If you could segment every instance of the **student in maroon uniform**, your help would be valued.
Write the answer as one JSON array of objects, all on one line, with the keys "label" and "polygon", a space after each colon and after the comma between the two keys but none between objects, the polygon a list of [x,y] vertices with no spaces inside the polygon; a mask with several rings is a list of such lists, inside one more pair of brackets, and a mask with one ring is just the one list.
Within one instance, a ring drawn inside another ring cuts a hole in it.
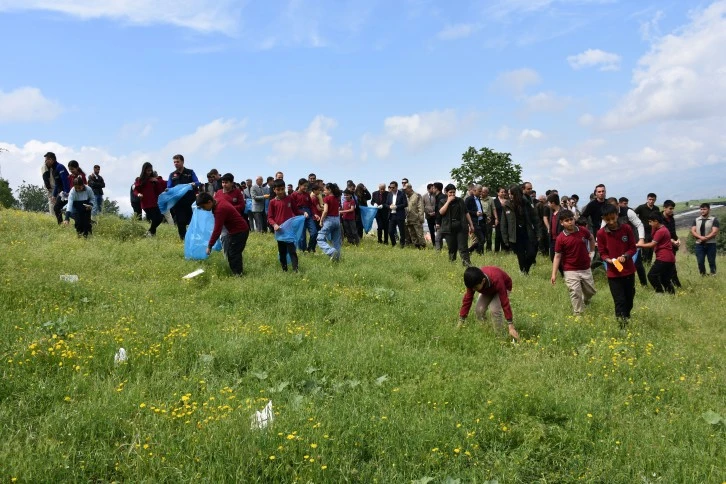
[{"label": "student in maroon uniform", "polygon": [[166,185],[162,178],[155,174],[151,163],[145,162],[142,167],[141,174],[135,181],[133,193],[140,199],[141,208],[146,214],[146,218],[152,223],[146,235],[152,237],[156,235],[156,230],[163,220],[163,216],[158,207],[158,196],[165,191]]},{"label": "student in maroon uniform", "polygon": [[[300,178],[298,182],[298,188],[291,196],[299,210],[307,214],[302,235],[297,244],[297,248],[303,252],[314,252],[315,240],[318,231],[315,218],[314,219],[313,205],[310,192],[309,181],[304,178]],[[307,231],[309,239],[305,237]]]},{"label": "student in maroon uniform", "polygon": [[340,210],[341,219],[344,234],[350,244],[359,245],[360,241],[357,231],[355,216],[356,204],[352,193],[350,189],[346,189],[343,193],[343,199],[342,206]]},{"label": "student in maroon uniform", "polygon": [[648,274],[648,280],[657,293],[667,292],[671,294],[676,294],[672,282],[672,275],[674,271],[675,263],[675,256],[669,230],[663,224],[664,221],[661,212],[652,211],[648,217],[648,221],[650,229],[652,242],[639,242],[638,246],[645,249],[654,249],[656,260],[653,264]]},{"label": "student in maroon uniform", "polygon": [[493,266],[480,267],[482,268],[468,267],[464,272],[464,283],[467,289],[463,299],[459,315],[459,328],[463,325],[469,313],[476,292],[480,293],[476,304],[475,311],[477,318],[481,320],[485,318],[487,310],[490,308],[495,329],[500,330],[503,326],[503,317],[507,322],[509,335],[518,341],[519,335],[513,324],[513,315],[509,299],[509,294],[512,289],[512,281],[510,276],[503,270]]},{"label": "student in maroon uniform", "polygon": [[337,184],[333,183],[327,183],[324,188],[323,209],[320,220],[322,228],[318,233],[317,239],[317,243],[321,250],[335,262],[339,261],[341,256],[342,236],[339,213],[341,192]]},{"label": "student in maroon uniform", "polygon": [[590,300],[596,293],[593,277],[590,267],[591,255],[589,251],[590,246],[594,249],[595,243],[594,237],[587,229],[576,226],[573,212],[569,210],[558,210],[559,223],[564,228],[558,235],[553,248],[554,256],[552,268],[551,283],[555,285],[558,269],[562,269],[564,279],[568,289],[573,309],[575,315],[580,315]]},{"label": "student in maroon uniform", "polygon": [[243,271],[243,253],[249,233],[249,226],[237,209],[224,199],[216,200],[208,193],[205,192],[198,195],[196,201],[198,207],[205,210],[212,211],[215,221],[214,228],[206,250],[208,256],[211,252],[212,248],[220,236],[223,228],[227,229],[227,237],[228,241],[226,255],[232,273],[236,276],[240,276]]},{"label": "student in maroon uniform", "polygon": [[[284,180],[278,179],[271,184],[276,197],[270,201],[268,209],[268,223],[276,233],[285,221],[299,215],[304,215],[307,219],[308,215],[299,209],[296,205],[292,197],[287,195]],[[298,258],[296,250],[295,243],[289,242],[277,241],[278,247],[279,258],[283,271],[288,271],[287,260],[288,253],[292,264],[293,272],[298,272]]]},{"label": "student in maroon uniform", "polygon": [[[673,215],[674,215],[675,203],[671,200],[666,200],[663,205],[663,209],[662,211],[665,227],[669,230],[672,243],[674,256],[675,256],[679,249],[680,245],[680,241],[677,234],[675,221]],[[673,286],[679,288],[682,286],[678,277],[676,265],[673,266],[672,282]]]},{"label": "student in maroon uniform", "polygon": [[609,288],[614,301],[616,317],[620,325],[621,329],[625,329],[630,319],[635,293],[635,267],[632,259],[636,252],[635,236],[629,225],[618,222],[619,209],[607,203],[601,209],[601,216],[606,225],[597,232],[597,246],[602,260],[606,263]]},{"label": "student in maroon uniform", "polygon": [[214,193],[214,198],[217,200],[223,199],[229,203],[242,215],[243,215],[245,207],[245,200],[244,195],[234,182],[234,175],[230,173],[226,173],[221,178],[221,188]]}]

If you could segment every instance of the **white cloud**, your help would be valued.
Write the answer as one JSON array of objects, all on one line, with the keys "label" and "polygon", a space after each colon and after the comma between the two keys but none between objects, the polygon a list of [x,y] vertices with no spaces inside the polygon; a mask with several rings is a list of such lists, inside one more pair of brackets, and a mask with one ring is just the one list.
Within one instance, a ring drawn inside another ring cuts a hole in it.
[{"label": "white cloud", "polygon": [[30,87],[21,87],[13,91],[7,92],[0,90],[0,123],[45,121],[49,121],[55,119],[63,110],[61,106],[56,102],[47,99],[38,88]]},{"label": "white cloud", "polygon": [[479,30],[480,26],[470,23],[461,23],[463,24],[448,25],[438,32],[437,37],[442,40],[454,40],[468,37]]},{"label": "white cloud", "polygon": [[515,95],[521,95],[527,88],[540,82],[540,75],[533,69],[524,68],[504,72],[499,74],[491,86],[498,90],[508,92]]},{"label": "white cloud", "polygon": [[119,137],[122,139],[133,139],[146,138],[152,133],[154,121],[138,121],[136,122],[126,123],[119,129]]},{"label": "white cloud", "polygon": [[591,126],[596,120],[594,116],[588,113],[585,113],[578,118],[578,123],[582,126]]},{"label": "white cloud", "polygon": [[110,18],[123,20],[133,24],[147,25],[163,23],[170,24],[202,32],[220,32],[230,35],[236,33],[241,6],[233,0],[187,0],[183,1],[167,0],[150,1],[146,0],[129,0],[109,1],[87,0],[3,0],[0,4],[0,11],[47,10],[58,12],[83,19]]},{"label": "white cloud", "polygon": [[621,57],[616,54],[603,51],[599,49],[588,49],[578,55],[572,55],[567,57],[568,62],[573,69],[577,70],[589,67],[597,67],[602,71],[608,71],[619,70],[620,67]]},{"label": "white cloud", "polygon": [[705,9],[692,15],[691,23],[672,34],[660,38],[646,55],[641,58],[632,80],[635,87],[621,99],[617,106],[605,115],[601,121],[603,126],[610,129],[625,129],[642,124],[667,120],[703,119],[710,117],[723,117],[726,110],[726,16],[726,0],[718,0]]},{"label": "white cloud", "polygon": [[164,157],[171,157],[175,153],[180,153],[185,156],[192,155],[198,155],[204,157],[213,157],[229,146],[243,146],[248,136],[241,130],[246,126],[246,121],[238,121],[234,119],[227,120],[220,118],[197,128],[194,133],[186,135],[171,141],[161,151]]},{"label": "white cloud", "polygon": [[519,136],[519,140],[522,141],[535,140],[539,140],[544,138],[544,134],[540,130],[534,129],[523,129]]},{"label": "white cloud", "polygon": [[353,155],[351,145],[335,146],[329,132],[337,127],[337,122],[333,119],[318,114],[304,131],[285,131],[281,133],[262,137],[257,142],[262,145],[270,145],[273,153],[270,157],[270,161],[276,162],[293,160],[298,161],[324,162],[329,161],[343,161],[351,159]]},{"label": "white cloud", "polygon": [[663,11],[659,10],[654,13],[652,18],[644,22],[641,22],[640,27],[641,38],[646,41],[652,41],[661,36],[659,25],[659,21],[663,19],[664,15]]},{"label": "white cloud", "polygon": [[565,108],[570,101],[570,99],[566,97],[561,97],[551,92],[540,92],[530,96],[524,96],[520,99],[528,110],[532,112],[559,111]]},{"label": "white cloud", "polygon": [[499,128],[495,134],[496,138],[503,141],[509,139],[511,131],[509,127],[505,125],[503,125],[503,126]]}]

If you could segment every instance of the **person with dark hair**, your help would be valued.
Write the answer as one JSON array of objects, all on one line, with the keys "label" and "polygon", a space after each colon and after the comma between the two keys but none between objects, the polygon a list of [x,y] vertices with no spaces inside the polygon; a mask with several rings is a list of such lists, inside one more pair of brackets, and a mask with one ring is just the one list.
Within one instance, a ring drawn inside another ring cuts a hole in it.
[{"label": "person with dark hair", "polygon": [[134,186],[134,193],[140,201],[140,207],[146,214],[146,218],[152,223],[146,235],[152,237],[156,235],[157,228],[163,222],[163,217],[158,206],[158,198],[160,194],[164,192],[165,188],[163,180],[160,176],[156,175],[151,162],[145,162],[142,167],[140,176],[136,178]]},{"label": "person with dark hair", "polygon": [[[680,241],[677,234],[675,221],[673,216],[676,203],[671,200],[666,200],[663,204],[663,208],[662,213],[664,222],[663,225],[668,229],[670,234],[674,258],[680,246]],[[674,264],[671,280],[674,287],[681,288],[682,286],[678,277],[676,264]]]},{"label": "person with dark hair", "polygon": [[557,237],[554,247],[554,257],[552,266],[551,283],[555,286],[558,269],[562,272],[563,278],[568,289],[573,310],[576,316],[580,315],[596,292],[590,264],[593,253],[590,252],[590,247],[594,249],[595,243],[594,237],[587,229],[578,227],[575,223],[574,212],[563,208],[558,215],[558,220],[563,229]]},{"label": "person with dark hair", "polygon": [[[286,190],[286,185],[283,179],[273,180],[272,187],[276,197],[270,201],[268,212],[268,222],[273,231],[277,232],[282,224],[286,221],[298,215],[304,215],[306,219],[309,215],[298,208],[293,198],[287,195]],[[298,272],[298,257],[295,242],[277,241],[279,259],[283,271],[288,272],[287,259],[289,254],[293,272]]]},{"label": "person with dark hair", "polygon": [[355,216],[357,230],[359,239],[362,239],[364,231],[360,207],[368,207],[368,201],[372,198],[370,193],[363,183],[358,183],[355,187],[353,194],[356,205]]},{"label": "person with dark hair", "polygon": [[646,203],[639,205],[634,211],[643,224],[645,231],[645,240],[646,244],[641,244],[641,254],[644,263],[651,264],[653,256],[653,249],[643,247],[652,247],[648,243],[652,241],[652,234],[651,227],[649,224],[650,216],[654,213],[660,213],[660,208],[654,204],[657,198],[655,193],[649,193],[647,196]]},{"label": "person with dark hair", "polygon": [[474,225],[474,241],[472,245],[468,247],[469,253],[475,252],[480,255],[484,254],[485,238],[483,231],[485,225],[486,219],[481,201],[481,186],[477,184],[472,184],[469,188],[470,195],[465,199],[465,204],[469,215]]},{"label": "person with dark hair", "polygon": [[[560,198],[557,192],[551,192],[547,197],[547,202],[549,210],[549,230],[548,234],[549,250],[549,255],[552,262],[555,258],[555,244],[559,234],[563,231],[564,227],[560,222],[560,218],[559,213],[561,209]],[[560,267],[560,271],[562,274],[562,270]]]},{"label": "person with dark hair", "polygon": [[201,184],[199,189],[199,193],[208,193],[214,197],[217,190],[217,182],[215,173],[211,171],[207,173],[207,183]]},{"label": "person with dark hair", "polygon": [[386,204],[388,195],[385,183],[380,183],[378,191],[374,192],[372,195],[372,205],[378,208],[376,215],[377,235],[378,243],[388,245],[389,232],[388,227],[388,219],[390,210]]},{"label": "person with dark hair", "polygon": [[443,191],[444,187],[441,182],[433,182],[434,189],[435,203],[435,234],[434,246],[437,251],[442,250],[442,243],[443,235],[441,232],[441,220],[439,210],[447,202],[447,195]]},{"label": "person with dark hair", "polygon": [[404,192],[407,198],[406,219],[406,231],[410,239],[413,246],[418,249],[425,249],[426,245],[423,230],[423,224],[425,219],[424,202],[420,194],[416,193],[409,182],[404,188]]},{"label": "person with dark hair", "polygon": [[84,185],[87,185],[87,180],[85,172],[79,167],[79,162],[75,160],[68,161],[68,163],[69,178],[72,180],[80,176],[82,179]]},{"label": "person with dark hair", "polygon": [[602,221],[601,211],[603,207],[605,207],[607,203],[606,196],[606,188],[604,184],[599,184],[595,187],[594,196],[581,212],[581,216],[589,219],[590,223],[591,233],[597,233]]},{"label": "person with dark hair", "polygon": [[105,188],[105,182],[103,178],[100,174],[100,165],[96,164],[93,168],[93,172],[88,178],[88,184],[92,189],[94,193],[95,199],[94,210],[92,215],[97,215],[102,212],[103,200],[103,188]]},{"label": "person with dark hair", "polygon": [[207,246],[206,255],[211,254],[212,249],[224,229],[227,231],[227,247],[225,253],[231,271],[234,276],[241,276],[243,272],[243,254],[249,234],[249,226],[237,209],[223,199],[215,200],[209,193],[203,192],[196,197],[196,203],[198,208],[212,212],[214,216],[214,227]]},{"label": "person with dark hair", "polygon": [[[304,178],[300,178],[298,182],[298,188],[290,195],[295,204],[303,213],[307,214],[301,238],[298,240],[297,247],[301,252],[312,252],[315,244],[315,239],[317,235],[317,227],[312,207],[312,202],[309,190],[309,184],[308,180]],[[306,230],[309,239],[306,236]]]},{"label": "person with dark hair", "polygon": [[597,244],[601,258],[606,265],[609,288],[614,302],[616,319],[618,320],[621,329],[625,329],[630,320],[635,294],[635,267],[633,263],[633,257],[636,252],[635,237],[631,228],[628,224],[621,224],[618,220],[620,211],[614,206],[607,203],[601,209],[601,216],[606,225],[597,232]]},{"label": "person with dark hair", "polygon": [[436,246],[435,241],[435,235],[436,231],[435,224],[436,217],[435,212],[436,200],[433,183],[429,183],[427,186],[427,193],[423,197],[425,216],[431,241],[434,247]]},{"label": "person with dark hair", "polygon": [[659,212],[652,212],[649,216],[649,223],[651,228],[652,238],[652,242],[638,242],[638,247],[654,250],[656,260],[652,265],[648,274],[648,279],[656,293],[661,293],[666,292],[670,294],[676,294],[672,282],[672,276],[675,265],[675,256],[669,230],[663,224],[663,215]]},{"label": "person with dark hair", "polygon": [[525,275],[529,274],[530,269],[534,262],[536,256],[538,239],[537,238],[540,222],[533,207],[525,198],[520,186],[514,183],[509,190],[509,198],[503,207],[503,215],[500,221],[503,242],[511,247],[517,255],[520,272]]},{"label": "person with dark hair", "polygon": [[341,256],[342,238],[339,213],[341,192],[336,183],[329,183],[324,186],[323,210],[320,218],[320,222],[322,227],[317,236],[317,244],[326,255],[330,257],[331,261],[339,261]]},{"label": "person with dark hair", "polygon": [[343,228],[343,233],[350,244],[356,245],[360,245],[360,239],[358,236],[355,217],[356,203],[352,191],[348,188],[343,191],[342,204],[340,211],[341,221]]},{"label": "person with dark hair", "polygon": [[476,319],[484,320],[488,309],[491,313],[495,330],[499,331],[503,329],[504,318],[507,322],[509,335],[518,342],[520,336],[514,326],[512,309],[510,304],[509,295],[513,288],[511,277],[500,268],[492,266],[478,267],[468,267],[464,272],[464,282],[466,290],[459,313],[459,328],[464,324],[471,308],[475,293],[480,293],[475,306]]},{"label": "person with dark hair", "polygon": [[389,222],[388,231],[392,247],[396,247],[397,236],[396,231],[398,228],[398,235],[401,248],[404,248],[406,243],[405,222],[405,218],[406,214],[405,210],[408,204],[407,198],[403,192],[398,190],[398,183],[395,181],[391,181],[388,186],[389,192],[386,200],[386,204],[389,208]]},{"label": "person with dark hair", "polygon": [[506,188],[500,186],[497,190],[497,195],[494,199],[494,204],[496,212],[497,222],[495,226],[495,238],[494,251],[499,252],[500,250],[509,251],[509,248],[503,240],[501,228],[503,219],[503,208],[508,199],[508,194]]},{"label": "person with dark hair", "polygon": [[175,219],[179,236],[182,241],[186,238],[187,225],[191,222],[192,214],[192,204],[194,203],[196,194],[199,187],[200,183],[194,171],[184,167],[184,158],[181,154],[177,154],[172,157],[175,169],[169,176],[167,183],[167,189],[180,185],[187,184],[191,185],[193,189],[186,193],[173,207]]},{"label": "person with dark hair", "polygon": [[234,175],[230,173],[227,173],[220,177],[221,188],[214,193],[213,198],[218,199],[224,199],[234,207],[242,215],[244,215],[245,203],[245,198],[242,192],[236,185],[234,181]]},{"label": "person with dark hair", "polygon": [[468,248],[468,234],[474,231],[474,225],[466,206],[464,200],[456,196],[456,187],[452,184],[448,184],[445,188],[445,192],[447,196],[447,200],[439,210],[439,218],[436,223],[442,228],[440,230],[447,243],[449,259],[453,263],[456,259],[456,252],[459,251],[464,267],[471,267],[470,255]]},{"label": "person with dark hair", "polygon": [[717,237],[720,230],[720,224],[718,218],[710,215],[710,203],[702,203],[699,208],[700,212],[700,216],[694,220],[691,230],[691,234],[695,239],[695,253],[699,272],[702,276],[706,275],[705,261],[708,260],[710,275],[715,276],[716,272],[716,267]]},{"label": "person with dark hair", "polygon": [[44,162],[50,173],[49,178],[53,180],[53,189],[51,195],[51,202],[55,216],[59,225],[64,221],[62,216],[63,208],[67,203],[68,196],[71,189],[71,181],[66,167],[57,162],[56,155],[52,152],[47,152],[44,156]]},{"label": "person with dark hair", "polygon": [[484,237],[484,241],[485,247],[488,252],[492,252],[493,233],[493,229],[498,222],[493,200],[490,196],[488,187],[483,186],[481,190],[481,195],[480,197],[482,208],[484,215],[484,222],[482,226],[482,230]]},{"label": "person with dark hair", "polygon": [[[613,197],[609,197],[606,202],[618,209],[618,222],[621,224],[629,224],[638,240],[637,246],[639,242],[644,242],[645,238],[645,230],[642,222],[632,209],[628,208],[628,198],[622,197],[618,200]],[[638,249],[640,253],[635,256],[633,261],[635,266],[639,281],[642,287],[647,287],[647,278],[645,269],[643,263],[642,251]],[[604,220],[601,225],[601,228],[605,226]]]},{"label": "person with dark hair", "polygon": [[69,194],[66,215],[64,225],[68,225],[71,216],[75,221],[75,228],[79,237],[87,237],[92,232],[91,215],[95,202],[95,198],[92,189],[84,184],[82,176],[74,178],[73,187]]}]

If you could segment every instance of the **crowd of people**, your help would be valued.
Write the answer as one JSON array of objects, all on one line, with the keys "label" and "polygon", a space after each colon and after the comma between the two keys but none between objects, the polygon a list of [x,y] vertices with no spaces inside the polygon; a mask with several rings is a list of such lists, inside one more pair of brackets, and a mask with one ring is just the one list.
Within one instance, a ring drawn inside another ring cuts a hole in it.
[{"label": "crowd of people", "polygon": [[[233,275],[243,274],[243,254],[250,231],[280,234],[281,226],[296,215],[305,218],[302,236],[296,240],[277,240],[281,269],[299,271],[298,251],[316,253],[318,249],[333,261],[340,261],[344,237],[350,245],[358,245],[364,233],[364,207],[374,207],[377,243],[394,247],[443,250],[445,244],[450,262],[461,258],[467,290],[460,311],[460,325],[467,317],[476,292],[480,293],[476,306],[477,315],[482,318],[489,309],[501,326],[506,318],[511,336],[518,339],[507,294],[512,290],[512,278],[498,267],[473,267],[471,255],[503,251],[515,253],[521,274],[528,275],[539,254],[550,257],[552,285],[560,274],[568,288],[574,314],[581,315],[596,292],[592,269],[604,266],[615,308],[615,315],[623,327],[628,323],[633,305],[636,273],[641,287],[651,285],[656,292],[673,294],[680,285],[674,257],[680,246],[673,215],[675,203],[668,199],[658,208],[656,194],[649,192],[644,203],[631,210],[628,198],[608,198],[605,185],[597,185],[584,207],[580,208],[578,195],[564,196],[554,189],[538,196],[530,182],[497,188],[493,197],[487,187],[471,183],[463,198],[458,196],[456,185],[437,182],[428,184],[426,194],[417,194],[407,178],[382,184],[371,194],[364,184],[348,180],[343,191],[336,183],[323,181],[313,173],[297,181],[297,188],[285,182],[283,173],[236,182],[233,173],[220,174],[215,168],[207,173],[207,183],[202,183],[180,153],[172,157],[174,168],[165,181],[148,161],[130,188],[131,204],[138,218],[143,211],[150,224],[147,236],[153,237],[162,222],[175,223],[180,238],[184,240],[194,207],[214,213],[215,225],[206,250],[208,254],[219,238]],[[70,160],[65,168],[51,151],[45,155],[43,178],[49,195],[49,209],[63,225],[74,219],[78,235],[87,237],[102,206],[104,182],[97,164],[88,179],[76,160]],[[699,272],[703,275],[716,273],[716,238],[719,232],[719,220],[710,214],[710,204],[703,203],[691,227]],[[178,186],[186,189],[169,210],[160,210],[160,196]]]}]

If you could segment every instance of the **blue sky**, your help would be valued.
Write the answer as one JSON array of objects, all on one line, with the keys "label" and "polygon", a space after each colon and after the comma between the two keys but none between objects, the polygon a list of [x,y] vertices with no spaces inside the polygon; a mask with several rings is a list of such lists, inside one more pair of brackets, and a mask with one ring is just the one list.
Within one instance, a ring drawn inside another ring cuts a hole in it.
[{"label": "blue sky", "polygon": [[372,189],[379,183],[408,177],[419,191],[430,181],[447,181],[469,145],[509,152],[541,193],[549,187],[586,196],[598,182],[607,183],[609,194],[640,202],[649,191],[677,200],[726,195],[726,2],[593,0],[387,1],[187,1],[0,0],[0,55],[0,147],[9,150],[0,155],[1,174],[16,188],[24,179],[41,185],[40,169],[45,151],[56,151],[62,164],[76,158],[88,173],[97,162],[108,184],[107,194],[128,211],[128,189],[144,161],[151,161],[164,177],[173,170],[172,155],[182,153],[201,179],[212,166],[246,179],[283,170],[291,183],[312,171],[325,180],[362,182]]}]

